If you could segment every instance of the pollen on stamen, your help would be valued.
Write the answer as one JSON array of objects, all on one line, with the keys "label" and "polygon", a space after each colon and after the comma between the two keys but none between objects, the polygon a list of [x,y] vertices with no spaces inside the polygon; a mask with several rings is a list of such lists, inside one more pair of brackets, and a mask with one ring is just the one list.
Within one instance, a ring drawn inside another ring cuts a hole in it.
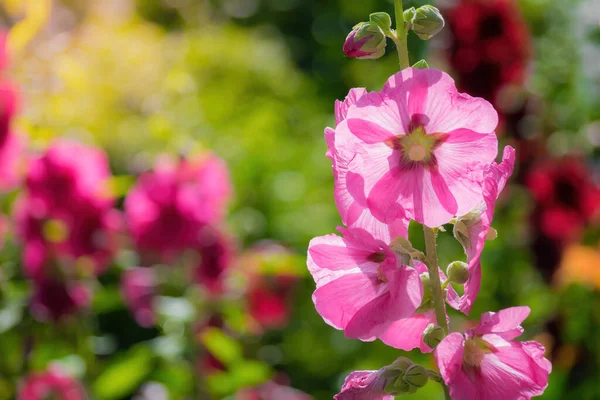
[{"label": "pollen on stamen", "polygon": [[415,161],[416,162],[424,160],[427,154],[426,149],[421,145],[414,145],[412,146],[411,146],[408,153],[408,157],[411,161]]}]

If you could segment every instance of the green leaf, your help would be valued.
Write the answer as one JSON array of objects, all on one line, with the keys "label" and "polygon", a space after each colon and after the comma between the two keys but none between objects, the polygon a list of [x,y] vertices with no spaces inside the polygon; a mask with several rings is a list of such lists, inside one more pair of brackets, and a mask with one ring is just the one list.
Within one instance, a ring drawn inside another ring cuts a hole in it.
[{"label": "green leaf", "polygon": [[422,69],[428,69],[429,67],[428,63],[423,59],[419,61],[412,66],[413,68]]},{"label": "green leaf", "polygon": [[144,380],[151,372],[153,367],[153,357],[152,353],[148,347],[144,345],[134,346],[122,356],[112,363],[107,366],[93,384],[92,389],[98,399],[109,400],[121,398],[135,391]]},{"label": "green leaf", "polygon": [[229,366],[241,360],[242,358],[242,348],[240,344],[220,330],[216,328],[209,328],[200,335],[203,343],[212,354],[217,359],[224,364]]}]

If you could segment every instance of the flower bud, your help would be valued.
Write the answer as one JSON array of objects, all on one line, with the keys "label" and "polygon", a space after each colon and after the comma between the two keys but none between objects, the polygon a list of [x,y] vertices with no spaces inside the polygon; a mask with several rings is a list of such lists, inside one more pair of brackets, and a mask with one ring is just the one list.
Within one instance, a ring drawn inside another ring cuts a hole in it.
[{"label": "flower bud", "polygon": [[423,366],[415,364],[408,369],[405,373],[403,380],[408,383],[411,389],[414,388],[415,390],[422,387],[426,385],[429,379],[427,371]]},{"label": "flower bud", "polygon": [[371,13],[369,20],[374,23],[381,28],[381,29],[384,33],[387,32],[391,31],[392,20],[391,19],[390,15],[384,12],[379,12],[375,13]]},{"label": "flower bud", "polygon": [[415,7],[410,7],[412,8],[406,9],[403,13],[403,19],[406,23],[411,24],[413,19],[414,18],[416,14],[416,10]]},{"label": "flower bud", "polygon": [[451,283],[460,284],[464,284],[468,281],[469,277],[469,273],[468,266],[466,263],[460,261],[456,261],[449,264],[447,268],[447,277]]},{"label": "flower bud", "polygon": [[433,304],[433,300],[430,282],[429,273],[425,272],[419,275],[422,283],[423,289],[423,296],[421,304],[416,311],[418,313],[424,312],[432,308]]},{"label": "flower bud", "polygon": [[410,22],[413,30],[422,40],[428,40],[438,33],[443,29],[445,22],[441,14],[437,8],[430,5],[425,5],[418,8]]},{"label": "flower bud", "polygon": [[364,22],[355,26],[347,37],[343,47],[344,54],[349,57],[361,59],[376,59],[382,57],[385,53],[386,41],[386,37],[384,33],[377,23],[371,22]]},{"label": "flower bud", "polygon": [[441,327],[434,324],[429,324],[426,328],[423,333],[423,340],[426,345],[433,349],[437,347],[437,346],[445,336],[443,329]]}]

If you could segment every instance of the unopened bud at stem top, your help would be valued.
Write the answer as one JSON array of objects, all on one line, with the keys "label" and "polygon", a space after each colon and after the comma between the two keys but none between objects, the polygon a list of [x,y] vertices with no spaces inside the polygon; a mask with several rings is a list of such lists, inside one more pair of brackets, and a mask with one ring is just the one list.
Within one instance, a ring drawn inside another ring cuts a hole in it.
[{"label": "unopened bud at stem top", "polygon": [[468,281],[469,277],[469,273],[468,266],[465,262],[456,261],[449,264],[447,270],[447,275],[448,279],[451,283],[460,284],[464,284]]},{"label": "unopened bud at stem top", "polygon": [[386,40],[386,35],[376,22],[364,22],[355,26],[347,37],[343,47],[344,54],[349,57],[361,59],[376,59],[381,57],[385,54]]},{"label": "unopened bud at stem top", "polygon": [[445,22],[440,12],[437,8],[430,5],[425,5],[415,10],[414,13],[405,14],[404,18],[412,16],[410,23],[414,32],[423,40],[428,40],[441,31],[445,25]]}]

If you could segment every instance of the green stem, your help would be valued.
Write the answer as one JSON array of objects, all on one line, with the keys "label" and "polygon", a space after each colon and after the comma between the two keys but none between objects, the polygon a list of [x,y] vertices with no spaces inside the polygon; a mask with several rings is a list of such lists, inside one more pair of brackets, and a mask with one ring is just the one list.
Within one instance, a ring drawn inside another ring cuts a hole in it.
[{"label": "green stem", "polygon": [[400,69],[401,71],[410,66],[409,60],[407,40],[407,33],[405,28],[405,24],[403,16],[403,11],[402,0],[394,0],[396,21],[396,31],[395,38],[392,38],[396,45],[399,59]]},{"label": "green stem", "polygon": [[424,232],[426,248],[426,262],[428,269],[436,317],[438,325],[444,330],[445,334],[448,334],[448,328],[445,310],[445,297],[441,285],[439,274],[438,259],[437,255],[436,242],[437,230],[423,226]]}]

